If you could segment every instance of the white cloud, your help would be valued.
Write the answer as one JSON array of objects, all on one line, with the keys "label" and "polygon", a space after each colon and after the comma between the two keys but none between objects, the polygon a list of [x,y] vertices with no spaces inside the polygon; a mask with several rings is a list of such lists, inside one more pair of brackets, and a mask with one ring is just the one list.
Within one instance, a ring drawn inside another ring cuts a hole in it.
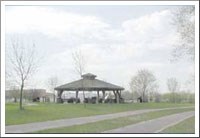
[{"label": "white cloud", "polygon": [[6,15],[6,32],[9,33],[20,33],[18,32],[26,33],[30,33],[31,31],[35,32],[39,32],[49,36],[54,37],[63,38],[64,35],[73,35],[83,37],[97,37],[95,33],[92,32],[95,32],[100,31],[105,28],[109,27],[109,25],[101,21],[101,19],[94,16],[92,16],[80,15],[68,12],[60,12],[53,10],[55,9],[40,7],[35,7],[29,6],[27,7],[22,7],[14,8],[7,10]]},{"label": "white cloud", "polygon": [[[126,21],[122,24],[122,26],[128,34],[134,34],[132,33],[137,32],[137,34],[143,35],[147,34],[152,35],[158,35],[156,34],[161,33],[161,35],[163,31],[166,32],[166,25],[167,27],[169,23],[169,19],[172,16],[170,11],[169,10],[165,10],[160,12],[156,12],[143,16],[142,16],[139,18],[133,19]],[[150,33],[152,34],[149,34]]]},{"label": "white cloud", "polygon": [[[172,16],[170,11],[168,10],[163,10],[165,11],[156,12],[143,16],[139,17],[141,18],[131,19],[123,22],[122,27],[124,30],[124,34],[128,43],[132,42],[134,44],[138,47],[153,49],[156,49],[167,48],[165,44],[171,42],[171,38],[174,37],[174,29],[172,25],[171,27],[170,20]],[[170,36],[170,40],[169,42],[169,38]]]}]

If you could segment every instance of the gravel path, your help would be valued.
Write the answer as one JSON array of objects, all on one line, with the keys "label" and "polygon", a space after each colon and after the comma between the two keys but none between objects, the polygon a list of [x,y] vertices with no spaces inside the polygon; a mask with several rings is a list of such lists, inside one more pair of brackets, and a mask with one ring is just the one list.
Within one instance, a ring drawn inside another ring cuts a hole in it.
[{"label": "gravel path", "polygon": [[140,114],[149,112],[154,111],[158,111],[170,109],[191,108],[192,107],[181,107],[177,108],[178,107],[174,108],[170,108],[154,109],[148,109],[132,111],[123,112],[110,114],[99,115],[84,117],[68,119],[63,119],[51,121],[39,122],[31,123],[27,124],[15,125],[7,126],[5,127],[5,131],[7,134],[10,133],[28,133],[36,131],[48,129],[62,127],[77,125],[89,123],[103,120],[116,118],[120,117],[124,117],[127,116]]},{"label": "gravel path", "polygon": [[156,119],[145,121],[135,124],[127,126],[124,127],[111,130],[102,132],[103,133],[156,133],[160,132],[166,128],[174,125],[190,117],[194,116],[194,111],[189,111],[191,112],[185,112],[177,114],[169,115],[170,116],[161,117]]}]

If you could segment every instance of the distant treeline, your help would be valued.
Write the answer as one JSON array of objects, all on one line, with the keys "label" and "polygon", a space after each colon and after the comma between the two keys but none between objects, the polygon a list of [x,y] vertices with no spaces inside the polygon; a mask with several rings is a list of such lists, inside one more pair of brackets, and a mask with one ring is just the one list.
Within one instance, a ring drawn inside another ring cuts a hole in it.
[{"label": "distant treeline", "polygon": [[161,100],[163,101],[177,103],[194,103],[195,101],[195,95],[194,93],[186,92],[175,92],[173,93],[166,93],[161,95]]},{"label": "distant treeline", "polygon": [[[148,95],[147,93],[146,95],[146,101],[144,102],[162,102],[179,103],[194,103],[195,101],[195,95],[194,93],[181,91],[182,92],[166,93],[161,94],[159,93],[152,93]],[[122,94],[122,98],[123,97],[125,101],[130,102],[139,102],[138,99],[140,96],[140,95],[132,93],[128,91],[124,91]]]}]

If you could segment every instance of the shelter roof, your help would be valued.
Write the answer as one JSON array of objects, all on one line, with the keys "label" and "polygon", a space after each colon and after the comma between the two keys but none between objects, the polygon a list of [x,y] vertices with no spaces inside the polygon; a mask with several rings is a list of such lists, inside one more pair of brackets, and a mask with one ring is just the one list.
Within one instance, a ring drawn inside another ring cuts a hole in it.
[{"label": "shelter roof", "polygon": [[90,73],[82,75],[83,78],[79,80],[75,81],[59,86],[55,88],[55,90],[72,91],[77,91],[84,90],[88,91],[109,90],[124,90],[124,88],[120,86],[115,85],[101,80],[95,79],[96,75]]}]

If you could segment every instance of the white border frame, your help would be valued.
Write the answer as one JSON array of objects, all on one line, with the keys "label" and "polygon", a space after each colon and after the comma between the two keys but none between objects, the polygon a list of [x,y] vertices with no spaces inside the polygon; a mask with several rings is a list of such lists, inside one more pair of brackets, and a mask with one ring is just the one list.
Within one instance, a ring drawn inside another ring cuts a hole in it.
[{"label": "white border frame", "polygon": [[[145,137],[148,135],[148,137],[199,137],[199,71],[199,37],[198,39],[199,33],[199,2],[197,1],[2,1],[1,4],[1,58],[1,136],[6,137],[39,137],[59,137],[72,137],[95,137],[98,135],[98,137]],[[5,6],[7,5],[42,5],[76,5],[195,5],[195,38],[195,93],[195,134],[9,134],[5,134],[5,84],[5,21]]]}]

